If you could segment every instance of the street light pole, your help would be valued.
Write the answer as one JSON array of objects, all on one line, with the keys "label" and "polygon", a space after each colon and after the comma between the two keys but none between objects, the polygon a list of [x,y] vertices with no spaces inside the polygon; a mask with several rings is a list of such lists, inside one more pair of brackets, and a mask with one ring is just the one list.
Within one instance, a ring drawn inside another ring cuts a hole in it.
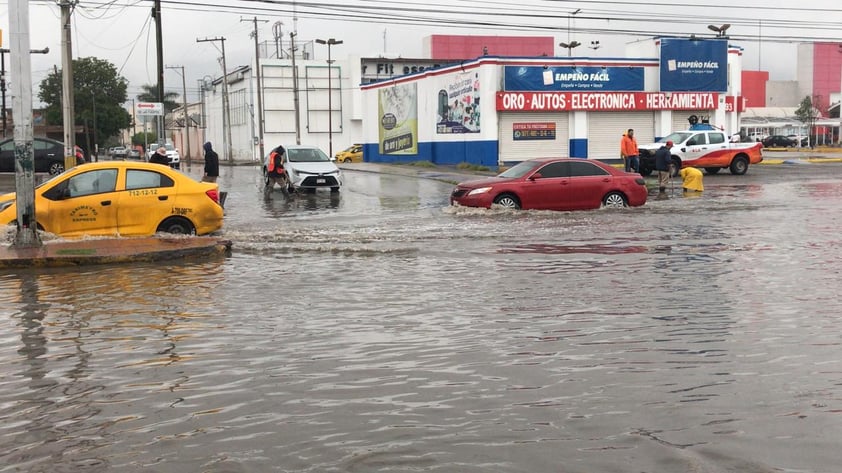
[{"label": "street light pole", "polygon": [[331,38],[327,40],[316,39],[315,41],[319,44],[326,44],[328,47],[328,57],[327,61],[328,65],[328,117],[329,139],[329,156],[333,158],[332,145],[332,83],[331,85],[332,71],[331,46],[342,44],[344,41]]},{"label": "street light pole", "polygon": [[186,87],[186,78],[184,68],[184,66],[164,66],[168,69],[172,69],[177,71],[180,69],[182,78],[183,94],[183,110],[185,129],[184,140],[186,154],[185,155],[188,167],[190,166],[191,161],[190,134],[188,107]]}]

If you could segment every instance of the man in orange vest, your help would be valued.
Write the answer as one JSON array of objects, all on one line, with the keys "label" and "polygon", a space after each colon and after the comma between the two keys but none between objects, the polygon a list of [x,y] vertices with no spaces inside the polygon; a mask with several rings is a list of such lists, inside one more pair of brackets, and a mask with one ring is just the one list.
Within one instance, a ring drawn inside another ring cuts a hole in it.
[{"label": "man in orange vest", "polygon": [[283,159],[285,152],[284,147],[280,145],[270,152],[267,165],[266,192],[271,192],[273,189],[276,182],[280,186],[282,190],[288,190],[289,182],[283,164]]},{"label": "man in orange vest", "polygon": [[624,162],[624,168],[626,172],[630,172],[632,170],[639,173],[639,152],[633,129],[628,129],[627,133],[622,136],[621,143],[621,156]]}]

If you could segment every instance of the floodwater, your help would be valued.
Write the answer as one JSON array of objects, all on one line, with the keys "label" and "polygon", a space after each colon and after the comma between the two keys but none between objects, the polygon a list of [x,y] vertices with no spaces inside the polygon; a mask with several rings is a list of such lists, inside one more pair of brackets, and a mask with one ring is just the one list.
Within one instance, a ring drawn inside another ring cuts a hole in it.
[{"label": "floodwater", "polygon": [[842,461],[842,304],[839,299],[842,213],[842,168],[831,164],[798,168],[754,167],[747,176],[707,175],[702,196],[649,202],[643,208],[565,213],[448,208],[449,183],[350,171],[342,194],[317,193],[288,200],[279,192],[264,200],[254,168],[226,168],[220,182],[229,192],[224,237],[233,240],[233,255],[204,262],[110,266],[0,273],[0,472],[791,472],[837,472]]}]

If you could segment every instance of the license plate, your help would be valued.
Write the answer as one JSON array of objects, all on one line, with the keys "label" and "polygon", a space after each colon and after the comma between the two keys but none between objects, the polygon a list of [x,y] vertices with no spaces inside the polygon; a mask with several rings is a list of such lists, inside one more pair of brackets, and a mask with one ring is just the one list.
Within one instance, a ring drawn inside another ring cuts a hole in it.
[{"label": "license plate", "polygon": [[323,179],[316,179],[316,183],[318,184],[322,184],[326,183],[326,180],[322,178]]}]

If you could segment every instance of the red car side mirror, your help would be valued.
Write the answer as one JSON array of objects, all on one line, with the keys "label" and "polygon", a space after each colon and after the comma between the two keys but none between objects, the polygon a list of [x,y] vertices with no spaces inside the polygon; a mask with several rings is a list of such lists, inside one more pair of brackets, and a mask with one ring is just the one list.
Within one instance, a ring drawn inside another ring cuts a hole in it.
[{"label": "red car side mirror", "polygon": [[536,172],[529,177],[529,181],[530,180],[540,179],[544,177],[540,172]]}]

